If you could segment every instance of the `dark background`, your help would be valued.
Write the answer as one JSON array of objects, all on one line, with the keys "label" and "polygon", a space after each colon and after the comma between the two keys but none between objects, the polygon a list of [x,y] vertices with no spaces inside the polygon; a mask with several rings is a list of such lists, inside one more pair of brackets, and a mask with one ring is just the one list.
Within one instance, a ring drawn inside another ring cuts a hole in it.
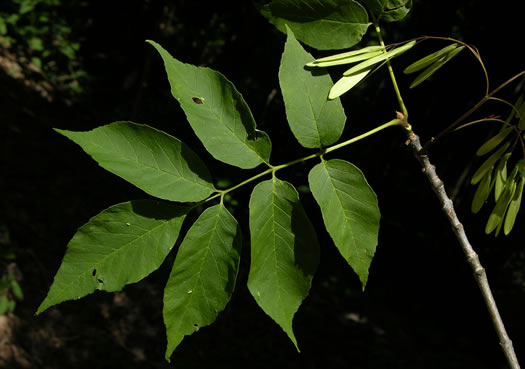
[{"label": "dark background", "polygon": [[[86,75],[78,80],[77,91],[49,82],[49,76],[26,69],[23,39],[18,39],[19,48],[0,48],[0,55],[11,58],[24,68],[24,76],[16,78],[4,66],[0,73],[0,205],[1,246],[14,251],[16,273],[25,295],[12,314],[0,318],[0,365],[9,368],[228,368],[236,366],[255,368],[505,368],[505,360],[470,269],[432,191],[407,146],[402,130],[393,128],[332,154],[360,166],[378,196],[382,215],[379,243],[366,291],[361,293],[358,279],[341,258],[321,225],[322,220],[310,194],[301,192],[303,203],[317,229],[321,245],[321,263],[310,293],[293,320],[301,354],[297,352],[284,333],[257,306],[246,288],[249,247],[246,239],[236,294],[215,324],[187,337],[174,353],[171,365],[163,361],[166,342],[162,316],[162,291],[175,255],[170,255],[161,268],[141,282],[114,294],[99,292],[77,301],[64,303],[36,317],[34,313],[48,291],[67,244],[77,228],[108,206],[147,195],[99,167],[77,146],[51,129],[86,130],[118,120],[130,120],[160,128],[190,144],[207,163],[215,178],[238,183],[251,174],[214,162],[191,132],[177,103],[171,96],[161,59],[144,40],[153,39],[182,61],[219,70],[233,82],[249,104],[260,128],[269,133],[273,143],[272,163],[283,163],[305,154],[288,129],[281,94],[267,101],[273,90],[280,91],[277,75],[285,38],[259,14],[251,2],[125,1],[73,2],[57,7],[56,18],[71,27],[70,37],[81,42],[75,60]],[[484,227],[490,208],[475,216],[469,213],[473,190],[468,181],[479,162],[473,152],[497,128],[488,124],[464,129],[439,141],[429,153],[455,202],[457,212],[486,270],[518,357],[525,358],[523,215],[519,215],[511,236],[485,236]],[[385,26],[385,42],[392,43],[424,35],[451,36],[472,44],[479,48],[494,88],[524,68],[521,18],[511,1],[501,1],[489,7],[477,1],[418,1],[405,21]],[[397,72],[414,129],[426,142],[483,97],[485,85],[480,66],[470,54],[463,52],[432,79],[414,90],[407,90],[410,79]],[[344,137],[349,138],[394,118],[397,103],[385,71],[376,73],[367,83],[342,97],[348,118]],[[238,204],[230,208],[242,226],[247,240],[247,203],[250,187],[233,193]],[[393,62],[398,71],[418,57],[445,45],[438,41],[429,41]],[[297,187],[306,184],[311,162],[278,173]],[[474,116],[478,119],[492,113],[506,115],[499,104],[489,104]],[[499,95],[513,101],[517,96],[516,83]],[[1,268],[13,268],[13,262],[1,260]],[[0,5],[0,12],[9,10],[9,1]],[[367,40],[375,37],[371,28]]]}]

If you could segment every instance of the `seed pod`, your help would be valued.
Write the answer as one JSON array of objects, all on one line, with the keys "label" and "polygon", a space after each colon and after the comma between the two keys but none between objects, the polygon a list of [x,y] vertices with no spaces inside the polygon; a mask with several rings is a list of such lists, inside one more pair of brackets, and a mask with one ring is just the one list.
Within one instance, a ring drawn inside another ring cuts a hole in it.
[{"label": "seed pod", "polygon": [[380,50],[379,51],[375,51],[357,54],[340,58],[336,58],[330,57],[318,59],[312,62],[306,64],[306,66],[311,67],[327,67],[337,65],[348,64],[369,59],[378,56],[384,53]]},{"label": "seed pod", "polygon": [[399,47],[367,60],[356,65],[344,72],[343,75],[346,76],[353,75],[383,61],[400,55],[411,48],[416,44],[416,41],[412,41]]},{"label": "seed pod", "polygon": [[507,153],[502,156],[494,172],[495,180],[494,196],[495,201],[497,201],[504,188],[505,184],[507,180],[507,162],[512,153]]},{"label": "seed pod", "polygon": [[331,89],[329,93],[328,99],[332,100],[340,96],[348,91],[352,88],[356,86],[361,80],[365,78],[368,74],[375,66],[371,66],[367,69],[359,72],[354,75],[344,76],[337,81]]},{"label": "seed pod", "polygon": [[491,169],[504,153],[511,143],[507,142],[498,150],[485,160],[474,174],[471,180],[471,184],[475,184],[479,182],[483,177],[488,170]]},{"label": "seed pod", "polygon": [[444,47],[444,48],[426,56],[411,64],[403,70],[403,73],[410,74],[418,71],[427,67],[436,62],[446,55],[451,51],[455,49],[459,44],[455,43]]},{"label": "seed pod", "polygon": [[487,199],[490,193],[492,178],[492,170],[489,170],[483,177],[483,178],[479,184],[475,193],[472,203],[471,210],[474,214],[478,213]]},{"label": "seed pod", "polygon": [[494,149],[496,147],[511,133],[512,129],[512,127],[507,126],[503,126],[497,134],[488,140],[477,150],[476,155],[478,156],[482,156],[488,153]]},{"label": "seed pod", "polygon": [[466,47],[461,46],[454,49],[444,56],[443,56],[431,65],[420,74],[416,77],[409,87],[414,88],[434,74],[438,70],[443,66],[461,51]]},{"label": "seed pod", "polygon": [[382,54],[383,47],[379,45],[374,46],[370,46],[357,50],[353,50],[348,52],[337,54],[330,56],[317,59],[305,65],[313,67],[318,66],[319,63],[330,62],[347,59],[348,58],[363,54],[366,54],[376,52],[381,52]]},{"label": "seed pod", "polygon": [[513,180],[509,180],[506,185],[502,194],[499,198],[491,214],[490,215],[486,225],[485,232],[486,234],[490,234],[492,232],[496,229],[496,236],[498,235],[508,206],[513,196],[514,192],[516,188],[516,182]]},{"label": "seed pod", "polygon": [[515,220],[519,211],[523,193],[525,182],[525,177],[521,176],[520,182],[516,186],[516,190],[508,207],[504,225],[504,235],[508,235],[514,226]]}]

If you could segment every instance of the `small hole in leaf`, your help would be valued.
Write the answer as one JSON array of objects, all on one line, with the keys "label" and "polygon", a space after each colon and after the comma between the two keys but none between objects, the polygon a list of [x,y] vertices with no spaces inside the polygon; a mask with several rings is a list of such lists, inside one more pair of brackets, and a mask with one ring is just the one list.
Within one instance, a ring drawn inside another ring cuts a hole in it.
[{"label": "small hole in leaf", "polygon": [[196,104],[204,104],[204,98],[202,97],[192,97],[193,102]]},{"label": "small hole in leaf", "polygon": [[102,284],[103,282],[101,279],[97,279],[98,282]]},{"label": "small hole in leaf", "polygon": [[92,274],[92,276],[95,276],[96,274],[96,269],[93,269]]}]

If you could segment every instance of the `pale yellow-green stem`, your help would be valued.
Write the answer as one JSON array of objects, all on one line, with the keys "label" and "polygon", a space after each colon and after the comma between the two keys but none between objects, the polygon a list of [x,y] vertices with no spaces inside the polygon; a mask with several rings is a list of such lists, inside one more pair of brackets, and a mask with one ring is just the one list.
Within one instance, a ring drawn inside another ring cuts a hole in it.
[{"label": "pale yellow-green stem", "polygon": [[217,190],[216,193],[205,200],[196,205],[197,206],[210,201],[219,197],[223,201],[225,195],[261,177],[271,173],[274,177],[277,171],[294,165],[314,158],[322,156],[363,139],[389,127],[396,126],[406,126],[406,122],[404,119],[396,118],[367,132],[340,143],[327,148],[324,148],[313,154],[293,160],[283,164],[275,166],[268,164],[269,168],[243,181],[238,184],[224,190]]},{"label": "pale yellow-green stem", "polygon": [[[401,95],[395,76],[394,72],[389,59],[387,59],[387,66],[391,79],[402,114],[403,113],[404,117],[408,117],[408,112]],[[382,37],[381,30],[377,22],[374,25],[377,33],[380,44],[386,52],[386,47]]]}]

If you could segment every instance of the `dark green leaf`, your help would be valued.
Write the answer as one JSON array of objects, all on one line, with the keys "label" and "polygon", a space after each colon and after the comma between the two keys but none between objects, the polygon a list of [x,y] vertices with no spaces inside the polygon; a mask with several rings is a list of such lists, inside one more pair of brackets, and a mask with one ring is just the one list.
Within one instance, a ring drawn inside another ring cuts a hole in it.
[{"label": "dark green leaf", "polygon": [[[1,15],[0,17],[0,35],[4,36],[5,35],[7,34],[7,25],[5,21]],[[0,315],[2,314],[1,312]]]},{"label": "dark green leaf", "polygon": [[219,312],[223,310],[230,299],[234,289],[239,265],[242,238],[239,225],[233,217],[223,205],[219,204],[205,210],[189,230],[180,247],[164,292],[164,305],[163,314],[167,331],[168,343],[166,353],[166,358],[168,362],[175,349],[186,335],[191,335],[199,329],[214,322]]},{"label": "dark green leaf", "polygon": [[286,33],[286,24],[292,29],[297,39],[310,46],[321,50],[349,48],[358,43],[366,32],[370,24],[366,10],[357,2],[353,0],[275,0],[261,8],[261,12],[274,26],[282,32]]},{"label": "dark green leaf", "polygon": [[319,261],[319,248],[315,232],[302,207],[297,192],[293,186],[286,182],[274,178],[258,184],[253,190],[250,200],[251,265],[248,283],[248,288],[260,307],[282,328],[297,347],[297,342],[292,329],[292,320],[301,303],[308,295],[312,279]]},{"label": "dark green leaf", "polygon": [[300,44],[294,37],[292,31],[288,28],[289,32],[279,71],[279,79],[286,110],[287,120],[294,135],[302,146],[309,148],[318,148],[332,144],[340,138],[344,127],[346,117],[340,101],[331,101],[327,99],[330,89],[334,85],[331,78],[327,73],[311,72],[303,67],[313,57],[305,51]]},{"label": "dark green leaf", "polygon": [[365,5],[367,6],[373,17],[377,22],[381,21],[390,22],[398,21],[403,19],[407,15],[410,10],[412,6],[412,0],[362,0]]},{"label": "dark green leaf", "polygon": [[158,268],[174,245],[179,233],[183,221],[189,209],[168,203],[151,200],[138,200],[115,205],[101,212],[80,228],[68,244],[66,253],[47,296],[38,309],[37,315],[52,306],[67,300],[78,299],[97,290],[112,292],[121,290],[125,285],[139,281]]},{"label": "dark green leaf", "polygon": [[156,197],[173,201],[201,201],[215,191],[208,170],[204,164],[190,148],[174,137],[146,125],[141,125],[130,122],[116,122],[109,125],[99,127],[87,132],[77,132],[62,130],[56,130],[82,147],[103,168],[119,176],[138,187],[147,193]]},{"label": "dark green leaf", "polygon": [[359,277],[364,290],[367,281],[369,268],[377,246],[380,215],[376,196],[360,170],[350,163],[342,160],[336,160],[323,161],[312,169],[309,174],[309,182],[311,191],[321,210],[326,228],[340,252]]},{"label": "dark green leaf", "polygon": [[181,105],[192,128],[209,153],[218,160],[244,169],[253,168],[264,162],[268,163],[271,150],[271,143],[269,138],[264,132],[256,130],[255,121],[249,108],[242,96],[230,81],[220,73],[211,69],[183,63],[173,57],[158,44],[152,41],[148,41],[160,54],[164,62],[172,94]]},{"label": "dark green leaf", "polygon": [[0,295],[0,315],[3,315],[8,312],[8,310],[9,300],[7,295]]}]

